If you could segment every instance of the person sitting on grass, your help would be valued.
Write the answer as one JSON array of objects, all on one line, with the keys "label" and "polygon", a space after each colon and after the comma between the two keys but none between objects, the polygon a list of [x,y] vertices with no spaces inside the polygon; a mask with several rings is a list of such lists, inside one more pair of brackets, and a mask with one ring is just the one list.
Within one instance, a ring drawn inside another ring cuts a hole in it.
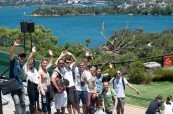
[{"label": "person sitting on grass", "polygon": [[162,97],[163,96],[158,95],[155,100],[151,101],[147,109],[146,114],[161,114],[160,109],[161,111]]}]

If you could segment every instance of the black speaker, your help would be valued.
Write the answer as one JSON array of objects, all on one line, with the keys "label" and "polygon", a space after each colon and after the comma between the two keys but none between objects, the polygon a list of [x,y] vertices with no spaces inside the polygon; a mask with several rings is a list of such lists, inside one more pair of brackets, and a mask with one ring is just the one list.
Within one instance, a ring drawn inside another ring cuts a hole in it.
[{"label": "black speaker", "polygon": [[35,31],[34,24],[34,22],[29,22],[28,25],[28,32],[31,33]]},{"label": "black speaker", "polygon": [[27,24],[28,26],[27,22],[24,21],[20,22],[20,24],[21,32],[26,33],[27,31]]}]

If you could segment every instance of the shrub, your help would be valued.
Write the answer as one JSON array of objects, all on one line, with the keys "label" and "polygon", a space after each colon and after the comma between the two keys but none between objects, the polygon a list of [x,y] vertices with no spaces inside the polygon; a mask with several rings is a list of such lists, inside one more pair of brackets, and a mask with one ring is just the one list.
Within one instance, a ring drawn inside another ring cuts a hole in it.
[{"label": "shrub", "polygon": [[145,76],[144,75],[145,69],[143,63],[140,61],[136,61],[131,63],[130,64],[128,70],[129,81],[136,84],[140,84],[144,82],[145,80]]},{"label": "shrub", "polygon": [[147,73],[144,73],[144,78],[145,76],[144,83],[146,84],[150,84],[150,83],[152,80],[152,75]]},{"label": "shrub", "polygon": [[154,73],[153,81],[173,81],[173,70],[169,69],[160,69],[162,70],[157,70],[159,71],[155,72]]}]

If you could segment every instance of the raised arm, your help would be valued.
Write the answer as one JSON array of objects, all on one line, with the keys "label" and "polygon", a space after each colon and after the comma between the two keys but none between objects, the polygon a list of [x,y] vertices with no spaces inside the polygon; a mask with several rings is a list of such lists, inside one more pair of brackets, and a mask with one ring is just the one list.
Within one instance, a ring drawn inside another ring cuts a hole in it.
[{"label": "raised arm", "polygon": [[73,62],[71,64],[71,69],[77,61],[77,60],[72,53],[68,52],[67,54],[70,56]]},{"label": "raised arm", "polygon": [[127,86],[128,84],[128,87],[135,91],[138,95],[140,94],[138,90],[130,84],[128,82]]},{"label": "raised arm", "polygon": [[20,41],[18,40],[16,40],[13,45],[10,51],[10,60],[13,60],[14,58],[14,51],[15,47],[20,45]]},{"label": "raised arm", "polygon": [[102,74],[105,76],[103,77],[108,77],[112,71],[112,64],[110,62],[109,67],[110,68],[108,73]]},{"label": "raised arm", "polygon": [[58,62],[58,60],[64,58],[66,55],[67,57],[67,51],[62,51],[60,55],[57,59],[55,63],[56,65]]},{"label": "raised arm", "polygon": [[53,54],[52,50],[47,51],[49,52],[50,58],[49,63],[46,69],[48,69],[52,66],[53,62]]},{"label": "raised arm", "polygon": [[35,45],[32,49],[32,51],[29,56],[26,63],[28,66],[28,62],[32,59],[35,52],[36,52],[36,48]]}]

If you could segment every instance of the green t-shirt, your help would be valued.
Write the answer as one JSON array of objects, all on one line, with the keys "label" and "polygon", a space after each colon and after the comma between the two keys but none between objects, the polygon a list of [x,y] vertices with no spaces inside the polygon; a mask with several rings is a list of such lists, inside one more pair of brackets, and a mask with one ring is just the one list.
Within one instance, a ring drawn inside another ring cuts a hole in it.
[{"label": "green t-shirt", "polygon": [[108,92],[104,92],[103,91],[102,96],[104,100],[105,107],[106,109],[110,109],[114,107],[114,103],[113,96],[117,95],[116,94],[116,93],[114,89],[109,89]]}]

